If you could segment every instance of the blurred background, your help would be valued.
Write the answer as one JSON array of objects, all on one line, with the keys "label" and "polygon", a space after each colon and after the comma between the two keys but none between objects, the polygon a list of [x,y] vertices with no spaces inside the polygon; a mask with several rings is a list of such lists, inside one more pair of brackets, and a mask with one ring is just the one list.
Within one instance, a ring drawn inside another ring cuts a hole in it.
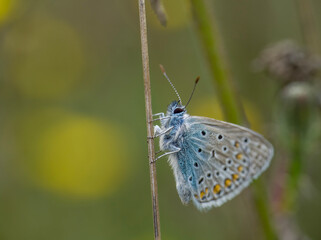
[{"label": "blurred background", "polygon": [[[138,10],[137,1],[81,0],[0,0],[0,240],[38,240],[137,239],[153,239],[153,227],[146,139],[146,134]],[[282,120],[279,116],[278,103],[279,84],[264,74],[253,71],[253,62],[266,46],[285,39],[291,39],[303,46],[303,40],[299,19],[294,0],[247,0],[242,2],[235,0],[208,0],[209,11],[214,14],[222,36],[234,83],[252,128],[266,136],[275,146],[276,155],[271,166],[262,177],[272,202],[282,179],[279,173],[288,154],[278,135]],[[223,119],[222,112],[217,100],[211,77],[195,27],[190,2],[186,0],[163,0],[168,16],[167,28],[161,27],[147,0],[147,13],[153,108],[153,112],[163,112],[171,101],[175,99],[175,94],[159,70],[159,63],[163,64],[185,103],[197,76],[202,77],[189,108],[189,114]],[[253,186],[247,189],[233,200],[206,213],[199,212],[193,205],[183,206],[176,191],[173,174],[166,160],[157,161],[161,227],[163,239],[264,239],[253,202]],[[292,214],[302,232],[311,239],[320,239],[321,193],[321,175],[319,122],[313,119],[312,140],[307,142],[308,150],[305,156],[297,206]],[[317,14],[321,9],[321,1],[312,1]],[[321,18],[317,15],[317,25],[321,27]]]}]

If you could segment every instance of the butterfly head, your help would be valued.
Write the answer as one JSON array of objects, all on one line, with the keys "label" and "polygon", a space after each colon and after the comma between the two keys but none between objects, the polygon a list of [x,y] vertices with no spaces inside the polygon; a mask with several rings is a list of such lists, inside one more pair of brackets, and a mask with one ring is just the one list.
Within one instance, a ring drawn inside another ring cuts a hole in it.
[{"label": "butterfly head", "polygon": [[181,105],[180,102],[174,101],[168,106],[167,113],[167,115],[174,116],[182,116],[186,113],[186,109],[185,106]]}]

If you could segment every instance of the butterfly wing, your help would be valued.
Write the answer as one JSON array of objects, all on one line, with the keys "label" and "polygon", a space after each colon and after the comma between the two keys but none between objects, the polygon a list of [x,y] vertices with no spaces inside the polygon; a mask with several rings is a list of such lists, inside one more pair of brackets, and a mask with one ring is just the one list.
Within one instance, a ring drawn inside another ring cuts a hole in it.
[{"label": "butterfly wing", "polygon": [[185,184],[189,184],[191,191],[191,197],[196,206],[200,209],[206,209],[215,206],[219,206],[231,199],[241,192],[252,180],[256,178],[268,167],[273,155],[273,146],[261,135],[249,129],[234,124],[203,117],[188,117],[186,120],[186,133],[183,137],[180,145],[182,149],[177,155],[178,164],[185,180]]}]

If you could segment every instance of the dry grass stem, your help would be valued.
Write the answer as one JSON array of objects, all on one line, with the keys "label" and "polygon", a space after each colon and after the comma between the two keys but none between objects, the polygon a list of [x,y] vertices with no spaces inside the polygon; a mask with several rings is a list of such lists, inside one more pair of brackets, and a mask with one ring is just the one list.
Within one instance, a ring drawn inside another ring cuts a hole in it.
[{"label": "dry grass stem", "polygon": [[159,215],[158,200],[157,181],[156,174],[156,168],[154,160],[155,158],[154,139],[152,138],[153,134],[152,112],[151,97],[150,77],[149,62],[148,48],[147,31],[146,17],[145,4],[145,0],[138,0],[139,6],[140,29],[141,37],[141,42],[142,60],[144,80],[145,102],[146,115],[146,119],[148,142],[148,152],[150,169],[150,173],[151,191],[153,212],[154,234],[154,238],[157,240],[161,240],[160,227]]}]

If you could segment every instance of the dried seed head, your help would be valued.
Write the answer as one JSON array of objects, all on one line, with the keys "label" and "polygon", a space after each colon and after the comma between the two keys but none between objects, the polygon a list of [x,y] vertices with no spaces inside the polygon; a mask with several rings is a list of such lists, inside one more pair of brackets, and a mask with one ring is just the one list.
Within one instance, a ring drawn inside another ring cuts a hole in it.
[{"label": "dried seed head", "polygon": [[271,46],[265,49],[262,53],[260,57],[256,60],[255,65],[258,70],[265,71],[270,75],[277,78],[283,82],[287,83],[295,81],[311,81],[319,70],[321,69],[321,58],[315,55],[311,54],[291,41],[282,41]]},{"label": "dried seed head", "polygon": [[315,94],[313,88],[310,83],[304,82],[295,82],[288,84],[282,91],[282,97],[286,100],[292,102],[302,102],[300,103],[309,102],[315,100]]}]

